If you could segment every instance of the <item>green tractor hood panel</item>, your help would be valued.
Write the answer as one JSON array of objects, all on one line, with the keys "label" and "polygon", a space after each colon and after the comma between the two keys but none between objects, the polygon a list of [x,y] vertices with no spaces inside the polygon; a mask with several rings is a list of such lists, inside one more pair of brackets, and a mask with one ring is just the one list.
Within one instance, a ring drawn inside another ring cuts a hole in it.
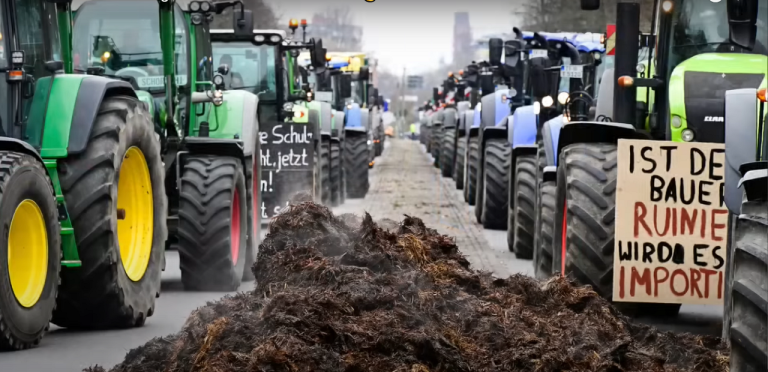
[{"label": "green tractor hood panel", "polygon": [[681,130],[688,128],[694,131],[694,140],[700,142],[724,142],[725,92],[732,89],[749,88],[757,88],[764,86],[768,72],[768,56],[750,54],[711,53],[698,55],[683,62],[675,68],[670,77],[670,93],[669,97],[670,114],[679,116],[682,120],[682,125],[678,128],[671,127],[672,141],[681,141]]}]

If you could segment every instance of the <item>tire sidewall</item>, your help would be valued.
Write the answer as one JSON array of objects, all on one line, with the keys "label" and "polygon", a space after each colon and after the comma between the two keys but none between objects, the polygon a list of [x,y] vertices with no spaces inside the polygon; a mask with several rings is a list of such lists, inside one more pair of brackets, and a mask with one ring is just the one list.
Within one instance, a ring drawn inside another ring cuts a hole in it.
[{"label": "tire sidewall", "polygon": [[[61,241],[58,220],[58,214],[50,182],[42,167],[36,167],[28,162],[13,170],[10,177],[3,185],[4,192],[0,198],[0,224],[3,230],[0,241],[0,308],[2,323],[9,327],[14,338],[25,343],[33,343],[47,329],[56,301],[56,296],[59,279],[61,253],[60,249]],[[46,225],[48,249],[46,280],[40,297],[35,304],[27,308],[18,303],[11,287],[8,264],[8,241],[10,225],[18,205],[25,199],[33,200],[39,207]]]},{"label": "tire sidewall", "polygon": [[564,208],[566,201],[566,162],[565,158],[566,148],[561,153],[559,157],[556,176],[557,177],[556,186],[556,196],[554,228],[553,246],[552,273],[559,273],[564,274],[562,268],[564,258],[562,254],[562,247],[565,243],[562,238],[563,228]]},{"label": "tire sidewall", "polygon": [[[247,212],[247,199],[245,198],[246,192],[245,177],[243,171],[243,169],[238,167],[240,169],[236,172],[230,195],[233,199],[236,191],[239,195],[238,199],[240,210],[240,224],[239,235],[240,235],[238,251],[238,259],[233,266],[233,283],[240,283],[245,268],[245,264],[247,260],[247,249],[248,245],[247,236],[248,227]],[[230,204],[230,217],[232,212],[232,204]],[[232,244],[231,235],[230,236],[230,249]],[[231,248],[230,251],[230,260],[232,260],[231,253]]]},{"label": "tire sidewall", "polygon": [[[140,280],[134,282],[128,276],[120,256],[119,242],[116,235],[112,246],[114,250],[113,258],[119,263],[117,279],[119,285],[125,293],[125,298],[128,305],[133,305],[137,312],[145,307],[138,304],[147,300],[151,301],[150,307],[154,306],[154,298],[159,294],[164,250],[167,233],[163,233],[167,217],[167,206],[165,202],[165,176],[158,142],[155,136],[154,126],[149,116],[140,115],[140,108],[136,107],[132,115],[127,115],[125,125],[119,132],[119,138],[115,152],[116,169],[112,191],[115,202],[115,208],[110,218],[113,224],[112,231],[117,232],[117,185],[119,184],[122,162],[128,149],[135,146],[140,149],[144,156],[149,171],[153,197],[153,226],[152,249],[145,273]],[[141,106],[137,100],[136,105]],[[152,163],[159,166],[153,167]]]}]

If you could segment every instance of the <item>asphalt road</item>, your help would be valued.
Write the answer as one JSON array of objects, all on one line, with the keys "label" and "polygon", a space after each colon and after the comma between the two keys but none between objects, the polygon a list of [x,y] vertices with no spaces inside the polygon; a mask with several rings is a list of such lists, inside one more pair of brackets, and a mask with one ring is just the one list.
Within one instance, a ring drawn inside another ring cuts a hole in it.
[{"label": "asphalt road", "polygon": [[[110,367],[121,361],[127,352],[153,338],[178,332],[191,311],[228,293],[184,292],[181,286],[177,252],[168,252],[166,270],[163,275],[163,287],[154,316],[148,319],[145,327],[123,330],[84,332],[67,330],[54,327],[37,348],[25,351],[0,353],[0,372],[50,372],[79,371],[94,364]],[[396,203],[389,200],[407,200],[408,196],[397,194],[407,193],[409,188],[382,185],[427,169],[436,173],[424,182],[433,183],[443,192],[426,194],[438,200],[432,200],[432,211],[452,209],[454,214],[465,214],[461,218],[465,225],[472,213],[472,208],[463,203],[462,192],[445,187],[445,181],[441,181],[437,170],[427,165],[430,157],[422,152],[418,171],[414,169],[400,169],[393,173],[391,168],[398,167],[403,168],[406,163],[398,159],[391,160],[392,165],[378,166],[388,160],[378,159],[376,167],[371,175],[373,191],[378,188],[380,192],[371,192],[372,198],[386,198],[387,200],[348,200],[344,206],[335,209],[336,213],[349,212],[360,213],[367,209],[376,219],[378,214],[388,214],[392,219],[405,213],[416,215],[413,211],[396,206],[386,213],[381,209],[384,205]],[[507,249],[506,232],[485,230],[464,226],[465,231],[474,234],[473,245],[485,251],[481,253],[487,266],[491,261],[494,273],[501,276],[513,273],[534,274],[530,260],[517,260]],[[683,306],[680,316],[673,319],[642,319],[640,321],[657,325],[660,329],[719,335],[722,310],[714,306]],[[252,289],[254,282],[242,283],[239,291]],[[377,180],[379,172],[391,175],[392,180]],[[386,149],[383,157],[399,158],[397,150],[391,155]],[[484,267],[482,262],[472,262],[475,267]],[[449,225],[444,233],[453,235]],[[429,209],[420,212],[431,214]],[[409,201],[404,204],[414,204]]]}]

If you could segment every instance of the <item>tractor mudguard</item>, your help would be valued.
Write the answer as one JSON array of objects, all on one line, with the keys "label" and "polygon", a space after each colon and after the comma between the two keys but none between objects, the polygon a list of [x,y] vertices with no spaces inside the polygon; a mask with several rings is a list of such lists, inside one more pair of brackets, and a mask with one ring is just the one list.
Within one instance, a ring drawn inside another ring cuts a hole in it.
[{"label": "tractor mudguard", "polygon": [[468,133],[470,127],[473,122],[474,115],[474,111],[467,110],[461,113],[459,122],[458,135],[460,137],[465,137]]},{"label": "tractor mudguard", "polygon": [[533,105],[520,107],[507,119],[508,125],[508,140],[513,149],[520,146],[526,146],[533,145],[535,148],[537,129],[537,120]]},{"label": "tractor mudguard", "polygon": [[[357,103],[353,103],[345,107],[344,112],[344,121],[343,119],[345,133],[347,131],[360,132],[365,133],[367,130],[367,122],[368,114],[367,109],[361,109]],[[363,120],[364,115],[366,119],[364,122]]]},{"label": "tractor mudguard", "polygon": [[45,165],[43,159],[39,153],[28,143],[21,140],[10,137],[0,136],[0,148],[5,150],[23,153],[27,154],[34,157],[39,161],[41,165]]},{"label": "tractor mudguard", "polygon": [[768,194],[768,162],[758,162],[762,164],[762,169],[753,169],[746,172],[739,182],[738,186],[744,188],[744,192],[748,201],[760,200],[764,200]]},{"label": "tractor mudguard", "polygon": [[489,139],[500,138],[506,139],[508,138],[506,125],[502,126],[488,127],[482,129],[482,135],[480,136],[481,140],[481,148],[484,148],[485,144]]},{"label": "tractor mudguard", "polygon": [[557,167],[553,165],[549,165],[551,166],[546,166],[543,170],[543,182],[555,181],[556,182],[557,171]]},{"label": "tractor mudguard", "polygon": [[648,133],[634,130],[636,129],[630,124],[610,122],[570,122],[562,126],[559,137],[557,151],[557,157],[562,149],[574,143],[617,143],[619,139],[637,139],[648,140],[652,139]]},{"label": "tractor mudguard", "polygon": [[333,110],[332,113],[332,128],[331,132],[334,137],[342,138],[343,134],[342,127],[344,127],[345,117],[345,111],[341,111]]},{"label": "tractor mudguard", "polygon": [[321,133],[327,133],[330,135],[332,132],[332,126],[333,112],[332,107],[329,103],[323,102],[319,102],[320,122]]},{"label": "tractor mudguard", "polygon": [[175,180],[179,188],[180,177],[185,161],[184,157],[189,154],[199,154],[234,157],[241,160],[244,169],[249,169],[251,156],[246,157],[244,154],[244,144],[242,140],[214,138],[206,137],[185,137],[183,144],[184,151],[180,151],[176,153],[176,163],[175,161],[177,179]]},{"label": "tractor mudguard", "polygon": [[475,137],[479,136],[480,132],[480,128],[478,127],[470,127],[468,133],[469,137]]},{"label": "tractor mudguard", "polygon": [[558,158],[556,150],[557,150],[561,129],[563,125],[563,116],[561,115],[544,123],[542,130],[542,137],[546,160],[546,164],[556,166]]},{"label": "tractor mudguard", "polygon": [[71,124],[69,130],[69,138],[66,152],[70,155],[80,154],[86,149],[92,128],[102,102],[106,97],[121,95],[138,98],[130,83],[124,81],[98,76],[89,76],[82,79],[75,103]]},{"label": "tractor mudguard", "polygon": [[233,157],[244,160],[245,156],[244,149],[244,140],[226,139],[203,137],[186,137],[184,140],[184,149],[188,152],[194,154],[206,154]]},{"label": "tractor mudguard", "polygon": [[756,144],[758,102],[756,98],[757,89],[737,89],[726,91],[725,96],[725,140],[725,160],[726,164],[725,171],[725,184],[724,197],[726,206],[732,213],[740,214],[743,193],[739,188],[740,179],[744,173],[739,170],[742,165],[756,161]]},{"label": "tractor mudguard", "polygon": [[256,152],[259,127],[257,112],[259,102],[258,98],[255,94],[241,90],[232,90],[230,91],[224,91],[224,101],[221,106],[213,108],[219,124],[218,129],[210,132],[210,138],[227,139],[240,139],[243,143],[244,156],[250,156]]}]

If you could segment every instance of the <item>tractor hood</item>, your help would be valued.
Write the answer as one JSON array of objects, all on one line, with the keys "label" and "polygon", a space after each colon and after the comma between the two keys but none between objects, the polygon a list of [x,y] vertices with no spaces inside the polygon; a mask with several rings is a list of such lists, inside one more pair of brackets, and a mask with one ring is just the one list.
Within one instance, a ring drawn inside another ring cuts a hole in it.
[{"label": "tractor hood", "polygon": [[708,53],[695,56],[679,64],[672,72],[669,83],[669,104],[671,117],[680,116],[682,124],[679,128],[671,127],[671,140],[681,141],[681,132],[687,128],[694,131],[694,141],[724,143],[725,92],[732,89],[765,87],[766,83],[766,74],[768,74],[768,56],[751,54],[721,53]]},{"label": "tractor hood", "polygon": [[482,105],[481,118],[480,127],[491,127],[495,126],[505,118],[510,115],[510,107],[508,101],[509,89],[500,89],[491,94],[489,94],[483,97],[481,101]]}]

